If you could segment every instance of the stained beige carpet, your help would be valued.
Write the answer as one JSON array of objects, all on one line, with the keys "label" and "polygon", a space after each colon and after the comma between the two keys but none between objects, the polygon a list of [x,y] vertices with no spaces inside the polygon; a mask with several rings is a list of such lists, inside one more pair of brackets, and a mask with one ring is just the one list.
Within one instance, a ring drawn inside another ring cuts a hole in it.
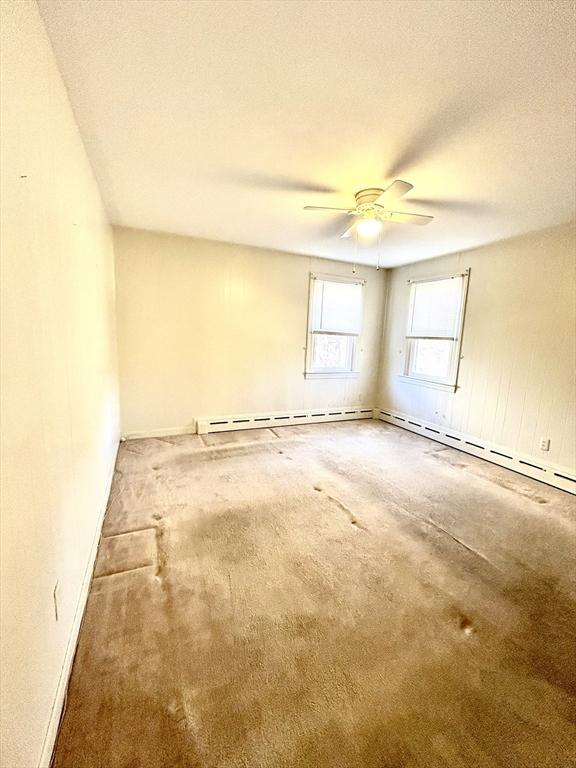
[{"label": "stained beige carpet", "polygon": [[576,763],[576,676],[575,541],[574,497],[383,423],[354,422],[235,433],[130,441],[122,445],[57,747],[54,768],[517,768],[568,768]]}]

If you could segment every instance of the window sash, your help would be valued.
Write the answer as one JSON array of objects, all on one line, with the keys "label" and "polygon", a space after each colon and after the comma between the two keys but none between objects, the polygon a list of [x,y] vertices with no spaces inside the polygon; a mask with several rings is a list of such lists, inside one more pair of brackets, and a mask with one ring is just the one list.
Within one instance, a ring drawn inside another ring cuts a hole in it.
[{"label": "window sash", "polygon": [[[364,299],[363,292],[364,280],[346,276],[324,275],[310,273],[310,284],[308,320],[308,339],[306,347],[306,357],[305,374],[314,377],[335,376],[350,377],[358,375],[358,365],[359,341],[362,330],[363,303]],[[358,307],[356,316],[357,322],[347,327],[322,327],[322,317],[318,315],[318,290],[323,290],[322,283],[343,283],[358,286],[359,293],[357,297]],[[319,336],[326,336],[343,337],[348,339],[348,348],[349,352],[346,367],[334,367],[330,368],[316,365],[314,360],[316,343]]]},{"label": "window sash", "polygon": [[[418,381],[434,383],[456,388],[459,367],[461,344],[468,284],[469,270],[464,272],[452,275],[448,275],[407,281],[411,289],[406,337],[406,348],[404,376],[417,383]],[[428,334],[424,333],[420,334],[413,332],[414,318],[414,305],[416,300],[417,292],[414,286],[424,283],[437,282],[459,278],[460,284],[457,311],[453,325],[452,333],[433,332]],[[437,376],[416,371],[416,358],[419,340],[426,341],[442,341],[451,342],[450,362],[447,376]]]},{"label": "window sash", "polygon": [[407,368],[406,375],[416,380],[420,380],[450,385],[455,384],[455,377],[456,373],[455,369],[458,359],[458,354],[459,348],[456,340],[449,338],[431,339],[437,341],[445,341],[451,344],[449,361],[448,366],[448,372],[446,376],[436,376],[432,374],[428,374],[415,370],[418,345],[416,344],[420,340],[431,340],[426,337],[412,337],[409,341],[407,359]]},{"label": "window sash", "polygon": [[[310,355],[310,362],[309,373],[353,373],[356,355],[356,342],[357,336],[350,334],[338,334],[334,333],[326,334],[319,332],[315,332],[312,336]],[[346,360],[345,365],[341,366],[326,366],[315,364],[317,345],[321,336],[330,336],[347,340],[347,349],[345,350]]]}]

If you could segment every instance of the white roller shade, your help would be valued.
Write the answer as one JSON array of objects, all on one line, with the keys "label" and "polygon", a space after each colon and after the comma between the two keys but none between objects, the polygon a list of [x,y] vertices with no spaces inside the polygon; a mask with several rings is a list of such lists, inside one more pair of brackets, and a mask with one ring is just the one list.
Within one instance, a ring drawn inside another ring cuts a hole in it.
[{"label": "white roller shade", "polygon": [[358,283],[353,283],[325,280],[316,277],[313,284],[313,293],[312,332],[341,333],[358,335],[361,329],[362,313],[362,285]]},{"label": "white roller shade", "polygon": [[455,338],[458,334],[463,288],[463,276],[456,276],[451,278],[412,283],[412,297],[408,329],[408,336],[419,337],[434,337]]}]

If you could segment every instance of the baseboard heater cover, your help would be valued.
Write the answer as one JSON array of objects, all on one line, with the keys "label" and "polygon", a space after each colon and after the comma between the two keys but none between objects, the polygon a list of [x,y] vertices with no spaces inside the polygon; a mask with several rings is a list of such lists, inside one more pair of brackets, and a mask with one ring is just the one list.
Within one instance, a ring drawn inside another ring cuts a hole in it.
[{"label": "baseboard heater cover", "polygon": [[440,425],[432,424],[412,416],[387,409],[375,409],[375,418],[416,433],[435,441],[448,445],[456,449],[473,455],[576,495],[576,476],[565,468],[547,464],[528,456],[517,454],[505,447],[486,442],[474,436],[468,435],[444,428]]},{"label": "baseboard heater cover", "polygon": [[294,424],[330,422],[363,419],[372,419],[377,412],[373,408],[345,406],[341,408],[331,407],[323,409],[305,409],[293,411],[206,417],[197,419],[197,434],[205,434],[213,432],[228,431],[279,426]]}]

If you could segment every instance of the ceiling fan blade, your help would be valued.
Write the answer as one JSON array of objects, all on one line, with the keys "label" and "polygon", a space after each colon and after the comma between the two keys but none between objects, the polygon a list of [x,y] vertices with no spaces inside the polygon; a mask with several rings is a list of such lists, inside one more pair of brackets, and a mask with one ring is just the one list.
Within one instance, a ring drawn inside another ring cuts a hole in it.
[{"label": "ceiling fan blade", "polygon": [[413,185],[402,180],[397,179],[389,185],[385,191],[374,202],[380,205],[384,205],[384,200],[388,201],[392,199],[396,199],[408,193],[413,187]]},{"label": "ceiling fan blade", "polygon": [[348,228],[341,236],[341,238],[347,238],[351,237],[355,230],[355,224],[354,224]]},{"label": "ceiling fan blade", "polygon": [[411,198],[410,203],[419,207],[422,206],[435,210],[464,213],[477,214],[489,213],[491,207],[489,204],[477,201],[461,200],[449,198],[423,199],[417,199]]},{"label": "ceiling fan blade", "polygon": [[297,177],[251,172],[239,171],[228,176],[227,179],[237,184],[268,190],[295,192],[306,192],[323,194],[330,193],[337,193],[339,190],[325,184],[312,181],[301,177]]},{"label": "ceiling fan blade", "polygon": [[350,218],[348,214],[343,212],[341,213],[334,212],[330,217],[321,217],[310,219],[311,224],[314,228],[315,235],[319,238],[329,238],[331,239],[340,235],[340,233],[350,226]]},{"label": "ceiling fan blade", "polygon": [[401,212],[386,211],[385,215],[383,217],[384,222],[402,223],[422,225],[426,225],[432,221],[434,217],[420,214],[407,213]]},{"label": "ceiling fan blade", "polygon": [[308,206],[304,206],[304,210],[322,210],[337,211],[349,213],[349,209],[339,208],[334,207],[314,206],[306,205]]}]

